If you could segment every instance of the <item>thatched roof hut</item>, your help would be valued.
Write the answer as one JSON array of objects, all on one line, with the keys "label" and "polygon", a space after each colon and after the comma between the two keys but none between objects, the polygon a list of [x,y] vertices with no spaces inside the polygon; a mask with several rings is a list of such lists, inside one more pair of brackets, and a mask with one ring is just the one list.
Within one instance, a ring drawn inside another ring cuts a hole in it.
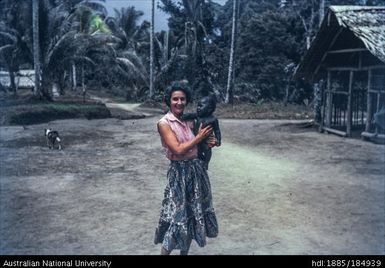
[{"label": "thatched roof hut", "polygon": [[338,134],[344,136],[352,136],[353,131],[358,130],[362,137],[385,137],[385,129],[381,127],[383,122],[375,122],[373,118],[384,118],[377,115],[385,110],[385,6],[380,7],[358,6],[330,6],[328,11],[322,22],[321,26],[311,46],[304,56],[295,73],[295,78],[302,79],[312,82],[321,82],[321,107],[322,112],[320,126],[321,130]]},{"label": "thatched roof hut", "polygon": [[304,78],[310,81],[315,81],[322,76],[322,72],[325,72],[325,67],[337,66],[348,59],[346,53],[350,53],[349,58],[349,62],[345,62],[345,64],[354,63],[355,58],[351,58],[350,56],[357,56],[361,55],[363,62],[360,64],[371,66],[377,64],[385,64],[385,6],[330,6],[328,11],[314,40],[310,48],[306,53],[297,70],[295,76],[297,78]]}]

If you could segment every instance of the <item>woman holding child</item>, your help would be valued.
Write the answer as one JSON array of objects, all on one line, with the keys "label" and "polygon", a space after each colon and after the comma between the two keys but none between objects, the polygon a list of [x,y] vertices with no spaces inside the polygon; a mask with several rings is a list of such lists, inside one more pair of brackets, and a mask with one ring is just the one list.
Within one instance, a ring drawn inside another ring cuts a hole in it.
[{"label": "woman holding child", "polygon": [[[212,131],[212,126],[204,127],[200,126],[195,137],[192,131],[192,123],[187,121],[182,121],[181,117],[187,104],[191,101],[191,93],[188,87],[184,84],[180,82],[175,82],[165,90],[165,102],[169,108],[169,112],[159,120],[157,125],[162,144],[165,149],[166,156],[170,161],[170,163],[167,175],[168,181],[164,194],[159,222],[155,235],[155,244],[162,243],[161,255],[169,255],[173,249],[179,249],[181,255],[187,255],[193,238],[201,248],[206,245],[206,237],[216,237],[218,233],[218,225],[212,202],[211,185],[203,161],[197,158],[197,145],[211,135]],[[209,138],[206,143],[211,147],[215,146],[216,142],[215,138]]]}]

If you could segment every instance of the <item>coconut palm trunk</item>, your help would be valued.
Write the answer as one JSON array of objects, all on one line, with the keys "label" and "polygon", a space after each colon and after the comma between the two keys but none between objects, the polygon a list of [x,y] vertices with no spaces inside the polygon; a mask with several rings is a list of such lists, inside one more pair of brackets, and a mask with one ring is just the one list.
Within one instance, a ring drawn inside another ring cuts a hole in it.
[{"label": "coconut palm trunk", "polygon": [[232,81],[233,71],[234,59],[235,39],[236,19],[236,12],[237,0],[233,0],[233,10],[232,27],[231,44],[230,53],[229,66],[227,83],[226,92],[225,103],[230,104],[228,103],[232,104],[233,102],[233,89],[232,84],[234,84],[234,81]]},{"label": "coconut palm trunk", "polygon": [[41,97],[41,91],[40,80],[41,82],[40,76],[41,72],[40,53],[39,32],[39,0],[32,0],[32,15],[33,37],[33,49],[34,69],[35,73],[34,90],[33,92],[35,97]]},{"label": "coconut palm trunk", "polygon": [[151,21],[150,40],[150,81],[149,98],[151,99],[153,98],[154,90],[154,15],[155,9],[154,11],[155,0],[152,0],[151,15]]},{"label": "coconut palm trunk", "polygon": [[320,0],[319,15],[319,28],[321,25],[322,21],[324,17],[325,1],[326,0]]},{"label": "coconut palm trunk", "polygon": [[82,67],[81,71],[82,69],[81,76],[82,86],[82,90],[83,102],[86,102],[86,93],[85,78],[85,69],[83,64],[82,63]]},{"label": "coconut palm trunk", "polygon": [[13,70],[9,70],[10,87],[11,91],[16,95],[17,94],[17,90],[15,80],[16,79],[15,76],[15,72]]},{"label": "coconut palm trunk", "polygon": [[71,76],[72,86],[72,90],[75,91],[77,86],[77,78],[76,67],[75,63],[72,63],[71,68],[72,68],[71,71],[72,78]]}]

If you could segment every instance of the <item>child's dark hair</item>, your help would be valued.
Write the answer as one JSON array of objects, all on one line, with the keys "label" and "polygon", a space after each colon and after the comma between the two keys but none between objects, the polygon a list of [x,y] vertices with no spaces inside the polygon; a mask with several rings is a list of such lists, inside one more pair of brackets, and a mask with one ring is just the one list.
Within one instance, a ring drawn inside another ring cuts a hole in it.
[{"label": "child's dark hair", "polygon": [[181,91],[185,93],[186,97],[186,103],[188,103],[191,101],[192,95],[192,94],[189,87],[186,82],[182,81],[173,81],[170,86],[166,88],[165,92],[164,93],[164,100],[168,107],[170,107],[170,102],[172,93],[175,91]]},{"label": "child's dark hair", "polygon": [[214,111],[216,108],[216,103],[217,105],[216,97],[214,95],[210,94],[206,96],[201,99],[206,98],[208,98],[210,106],[213,108]]}]

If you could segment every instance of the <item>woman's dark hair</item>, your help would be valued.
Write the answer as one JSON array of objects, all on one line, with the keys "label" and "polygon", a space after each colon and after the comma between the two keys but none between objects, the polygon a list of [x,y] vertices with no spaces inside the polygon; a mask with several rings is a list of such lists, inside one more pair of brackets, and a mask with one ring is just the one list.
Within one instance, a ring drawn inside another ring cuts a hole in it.
[{"label": "woman's dark hair", "polygon": [[186,97],[186,103],[188,103],[191,101],[192,95],[191,91],[188,85],[187,86],[187,82],[181,81],[173,81],[170,86],[166,88],[165,92],[164,93],[164,100],[168,107],[170,107],[170,102],[172,93],[175,91],[181,91],[185,93]]}]

